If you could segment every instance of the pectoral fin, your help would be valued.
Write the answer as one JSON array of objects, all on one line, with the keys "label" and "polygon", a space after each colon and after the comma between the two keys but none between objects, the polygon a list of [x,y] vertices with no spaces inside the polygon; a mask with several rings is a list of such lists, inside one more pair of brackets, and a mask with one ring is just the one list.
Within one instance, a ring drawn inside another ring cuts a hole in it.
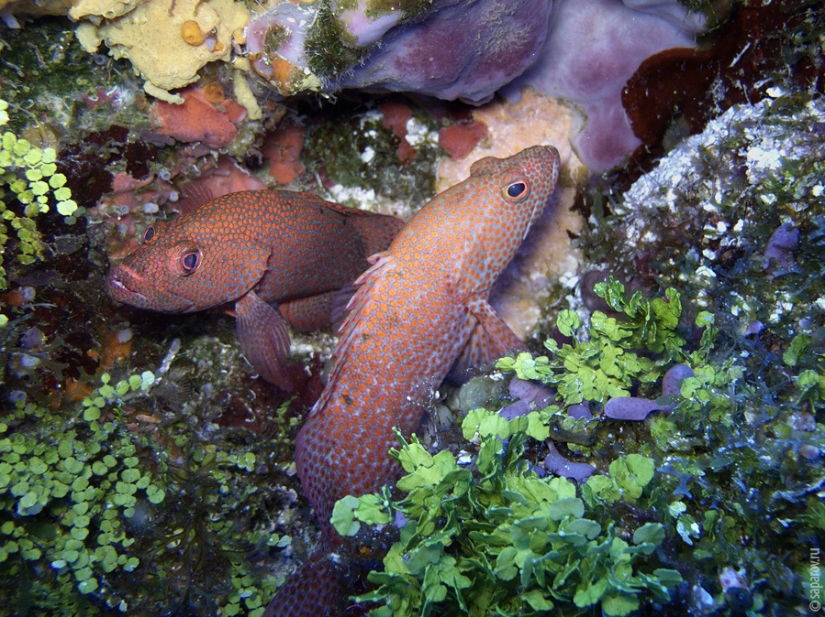
[{"label": "pectoral fin", "polygon": [[286,363],[290,350],[290,339],[286,323],[276,309],[261,300],[254,292],[250,291],[235,304],[236,318],[236,329],[242,353],[259,374],[266,380],[287,391],[291,391],[292,387],[291,381],[286,371]]},{"label": "pectoral fin", "polygon": [[515,351],[525,351],[527,347],[498,315],[486,300],[479,298],[471,300],[469,304],[470,313],[477,322],[467,344],[450,371],[450,378],[455,381],[460,382],[466,381],[472,369],[490,365],[503,356]]}]

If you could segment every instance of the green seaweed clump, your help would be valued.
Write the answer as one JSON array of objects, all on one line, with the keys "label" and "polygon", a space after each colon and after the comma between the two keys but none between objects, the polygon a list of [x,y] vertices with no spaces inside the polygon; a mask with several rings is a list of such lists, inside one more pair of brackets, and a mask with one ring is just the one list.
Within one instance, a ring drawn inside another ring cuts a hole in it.
[{"label": "green seaweed clump", "polygon": [[[384,123],[384,115],[376,110],[360,114],[329,118],[321,127],[310,127],[307,139],[305,160],[318,163],[314,170],[310,162],[310,171],[324,174],[334,183],[342,186],[343,190],[331,191],[332,200],[354,206],[364,203],[374,206],[376,201],[395,201],[417,210],[435,194],[436,167],[442,152],[438,145],[435,121],[423,110],[413,106],[413,114],[407,126],[408,134],[400,139]],[[404,161],[399,159],[399,145],[404,138],[414,149],[414,155]]]},{"label": "green seaweed clump", "polygon": [[[57,172],[56,151],[50,147],[42,149],[33,146],[10,131],[5,131],[0,138],[0,290],[7,288],[6,273],[2,260],[9,238],[9,228],[15,230],[17,241],[16,258],[19,263],[26,265],[42,258],[44,247],[41,235],[36,226],[36,217],[49,211],[50,195],[58,212],[72,223],[78,207],[72,198],[71,190],[65,186],[67,180],[65,175]],[[8,123],[8,103],[0,98],[0,127]],[[8,318],[2,317],[3,324]],[[7,196],[10,192],[11,201]]]},{"label": "green seaweed clump", "polygon": [[349,46],[345,43],[346,35],[341,25],[330,7],[325,2],[320,8],[306,39],[306,53],[308,65],[312,73],[322,78],[329,79],[352,68],[366,56],[369,49],[360,49]]},{"label": "green seaweed clump", "polygon": [[[463,437],[479,444],[474,469],[446,450],[431,455],[415,439],[395,453],[406,473],[396,487],[405,496],[397,501],[390,492],[340,500],[332,519],[340,533],[360,537],[363,524],[385,526],[395,519],[407,521],[384,561],[385,571],[368,575],[379,588],[356,599],[380,604],[372,615],[451,615],[580,614],[597,605],[605,615],[623,615],[641,609],[662,615],[670,598],[713,614],[779,617],[806,605],[811,553],[825,527],[821,460],[825,449],[825,357],[818,334],[798,333],[769,370],[786,376],[781,389],[769,389],[763,375],[752,373],[753,352],[732,353],[731,342],[717,315],[689,307],[692,319],[682,319],[681,294],[669,288],[660,299],[626,294],[623,284],[613,278],[595,289],[616,315],[594,314],[586,331],[575,312],[561,312],[556,325],[573,341],[562,346],[547,342],[552,358],[523,355],[498,362],[524,379],[539,379],[558,388],[560,403],[646,397],[661,408],[641,422],[601,416],[557,428],[553,423],[566,415],[556,404],[510,420],[484,408],[470,411],[462,423]],[[596,472],[577,488],[565,478],[541,478],[530,470],[545,456],[548,436],[572,463],[586,461]],[[687,365],[674,393],[660,396],[664,373],[675,364]],[[576,423],[585,423],[590,434],[586,447],[579,446]],[[682,578],[690,583],[673,588]]]},{"label": "green seaweed clump", "polygon": [[[727,568],[741,568],[741,580],[732,591],[750,615],[783,615],[801,605],[808,576],[809,547],[818,546],[817,536],[824,528],[821,461],[825,448],[825,427],[821,420],[825,405],[825,362],[820,329],[800,332],[780,347],[768,350],[732,334],[722,316],[705,311],[696,312],[690,324],[681,319],[679,294],[667,289],[668,302],[625,296],[622,284],[612,279],[594,290],[619,314],[613,321],[595,311],[588,332],[574,332],[579,321],[573,312],[561,312],[557,326],[564,335],[575,336],[572,344],[561,347],[551,340],[546,346],[554,352],[552,359],[521,354],[515,359],[504,358],[498,364],[527,379],[538,379],[556,386],[566,403],[627,397],[629,393],[654,400],[669,412],[652,414],[643,423],[597,418],[588,422],[597,425],[590,448],[576,448],[557,430],[552,436],[599,468],[612,448],[626,453],[627,469],[613,468],[617,461],[610,462],[610,477],[629,474],[639,478],[630,457],[639,454],[657,461],[657,485],[639,508],[666,515],[662,522],[678,536],[674,557],[686,579],[702,581],[696,593],[723,614],[736,614],[729,589],[719,582]],[[582,488],[582,499],[616,500],[618,494],[606,476],[592,476]],[[659,397],[662,373],[676,362],[692,369],[679,384],[677,393]],[[553,406],[526,416],[536,426],[563,415]],[[619,510],[610,514],[617,526],[624,524]],[[545,434],[534,431],[533,436],[541,440]]]},{"label": "green seaweed clump", "polygon": [[371,50],[381,45],[380,41],[364,47],[358,47],[354,37],[340,18],[342,13],[349,10],[364,11],[366,17],[371,20],[393,13],[402,13],[401,23],[412,21],[423,15],[431,6],[433,0],[370,0],[365,5],[347,0],[335,3],[335,9],[326,2],[321,5],[307,34],[305,49],[309,69],[321,79],[332,80],[350,70],[366,58]]},{"label": "green seaweed clump", "polygon": [[10,119],[11,130],[36,145],[51,145],[71,143],[84,139],[91,132],[108,130],[112,125],[129,126],[134,130],[147,124],[144,114],[132,104],[142,85],[127,59],[115,59],[104,54],[89,54],[80,44],[75,33],[76,24],[64,17],[42,17],[22,28],[5,28],[0,36],[2,59],[0,63],[0,81],[3,85],[2,96],[17,113]]},{"label": "green seaweed clump", "polygon": [[[514,371],[522,379],[538,379],[557,388],[558,393],[567,405],[588,401],[604,403],[608,398],[629,396],[630,388],[638,383],[650,384],[656,382],[664,370],[676,360],[684,357],[683,349],[685,342],[676,331],[682,312],[680,295],[675,289],[666,289],[665,298],[647,299],[638,291],[626,299],[624,285],[612,277],[608,282],[595,284],[594,290],[621,318],[611,317],[600,311],[595,311],[590,318],[589,339],[561,346],[553,339],[548,339],[545,345],[552,354],[552,360],[546,356],[533,357],[528,353],[523,353],[514,358],[502,358],[495,366],[505,371]],[[571,310],[564,310],[559,314],[557,325],[563,336],[572,337],[581,325],[579,315]]]},{"label": "green seaweed clump", "polygon": [[103,373],[100,385],[77,402],[64,395],[58,410],[19,399],[13,412],[0,415],[0,596],[5,599],[0,614],[82,616],[174,614],[259,617],[284,577],[258,564],[292,544],[290,535],[275,532],[278,525],[267,513],[283,504],[274,503],[283,498],[266,472],[273,446],[266,438],[251,446],[203,438],[187,422],[170,420],[163,433],[155,431],[155,424],[139,420],[150,405],[161,405],[159,390],[170,388],[163,373],[145,372],[116,381]]},{"label": "green seaweed clump", "polygon": [[[15,412],[0,418],[0,560],[3,564],[0,588],[4,597],[18,606],[43,609],[66,615],[97,613],[87,595],[97,592],[101,601],[125,611],[125,601],[111,593],[111,580],[135,571],[141,562],[130,550],[136,539],[127,521],[134,518],[138,509],[153,507],[164,501],[165,493],[150,471],[140,464],[136,444],[119,430],[116,422],[102,419],[102,415],[112,402],[131,392],[148,390],[154,381],[154,374],[147,372],[112,385],[104,374],[101,386],[82,401],[80,416],[65,422],[48,422],[46,411],[32,403],[18,402]],[[33,425],[40,427],[35,430],[25,430]]]},{"label": "green seaweed clump", "polygon": [[609,502],[618,499],[633,503],[655,476],[653,460],[637,455],[619,458],[611,466],[611,475],[592,478],[577,497],[576,485],[563,477],[542,478],[533,473],[523,457],[525,437],[546,437],[546,427],[535,421],[538,413],[508,421],[483,408],[469,414],[462,425],[465,438],[478,435],[480,443],[474,471],[458,464],[453,454],[445,450],[431,456],[416,439],[391,452],[407,473],[396,486],[406,497],[395,502],[386,494],[343,499],[336,505],[332,521],[342,535],[355,535],[362,523],[386,524],[400,513],[407,522],[384,560],[385,572],[371,572],[368,579],[379,588],[355,599],[380,605],[369,612],[374,617],[421,615],[538,615],[554,609],[556,615],[574,615],[597,605],[605,616],[625,616],[640,608],[642,597],[662,605],[670,600],[669,589],[683,580],[677,570],[659,567],[654,554],[666,538],[664,525],[652,522],[621,531],[606,515]]}]

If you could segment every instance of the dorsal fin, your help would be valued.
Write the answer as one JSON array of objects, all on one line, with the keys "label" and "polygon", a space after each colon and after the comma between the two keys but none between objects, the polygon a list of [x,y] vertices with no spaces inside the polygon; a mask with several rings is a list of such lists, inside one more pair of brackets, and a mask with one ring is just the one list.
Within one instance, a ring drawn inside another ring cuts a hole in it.
[{"label": "dorsal fin", "polygon": [[[374,288],[384,275],[394,267],[394,259],[383,251],[369,257],[368,261],[372,264],[352,285],[358,289],[349,301],[346,308],[348,312],[338,332],[340,338],[332,357],[334,366],[327,379],[327,383],[333,383],[337,381],[340,370],[358,333],[358,327],[362,311],[366,305],[375,300]],[[326,405],[332,392],[332,388],[327,387],[309,414],[314,414]]]},{"label": "dorsal fin", "polygon": [[332,324],[333,333],[338,334],[341,330],[344,322],[349,311],[350,302],[358,288],[354,282],[345,286],[333,295],[330,310],[330,320]]},{"label": "dorsal fin", "polygon": [[182,215],[191,212],[215,198],[211,190],[202,183],[198,182],[189,182],[180,189],[180,196],[177,205]]}]

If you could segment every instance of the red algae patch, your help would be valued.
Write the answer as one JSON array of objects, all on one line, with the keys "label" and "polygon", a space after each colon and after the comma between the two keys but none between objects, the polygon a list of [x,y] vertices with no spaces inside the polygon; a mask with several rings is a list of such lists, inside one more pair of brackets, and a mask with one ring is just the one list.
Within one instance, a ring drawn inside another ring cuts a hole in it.
[{"label": "red algae patch", "polygon": [[203,89],[196,87],[190,87],[180,92],[185,102],[179,105],[158,101],[152,106],[151,117],[157,131],[183,142],[201,142],[211,148],[220,148],[230,144],[238,132],[235,123],[243,119],[244,113],[239,113],[236,108],[244,109],[233,101],[223,100],[218,107],[209,100],[215,97],[215,92],[204,93]]},{"label": "red algae patch", "polygon": [[464,159],[488,134],[487,126],[481,122],[474,120],[468,123],[456,123],[439,130],[439,146],[446,151],[449,156],[453,159]]},{"label": "red algae patch", "polygon": [[268,134],[265,138],[261,151],[264,157],[269,162],[269,174],[279,185],[286,185],[293,181],[304,171],[304,167],[300,160],[300,156],[306,135],[305,127],[294,125],[285,125]]},{"label": "red algae patch", "polygon": [[399,101],[387,101],[378,106],[378,110],[383,116],[382,121],[383,125],[392,131],[395,136],[399,138],[398,155],[399,160],[403,163],[411,162],[415,160],[417,154],[414,147],[406,140],[407,130],[407,123],[412,117],[412,109],[406,104]]}]

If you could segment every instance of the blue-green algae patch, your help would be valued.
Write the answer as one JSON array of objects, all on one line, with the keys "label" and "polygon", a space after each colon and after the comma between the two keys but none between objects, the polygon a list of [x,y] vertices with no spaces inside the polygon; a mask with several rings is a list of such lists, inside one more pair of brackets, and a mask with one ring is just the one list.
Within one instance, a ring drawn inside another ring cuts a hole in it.
[{"label": "blue-green algae patch", "polygon": [[398,137],[385,123],[385,116],[380,107],[366,111],[340,115],[340,110],[326,115],[322,124],[309,126],[303,159],[307,162],[308,172],[327,181],[330,198],[336,202],[375,209],[378,204],[407,218],[435,195],[436,167],[443,153],[438,144],[437,124],[427,111],[410,103],[411,115],[406,124],[406,136]]},{"label": "blue-green algae patch", "polygon": [[13,111],[10,128],[37,145],[55,145],[56,140],[74,142],[82,131],[106,130],[114,123],[133,127],[149,125],[134,104],[134,98],[140,87],[129,62],[98,54],[89,55],[80,45],[74,33],[74,23],[64,18],[38,19],[37,26],[3,30],[0,46],[2,57],[0,64],[0,88]]}]

